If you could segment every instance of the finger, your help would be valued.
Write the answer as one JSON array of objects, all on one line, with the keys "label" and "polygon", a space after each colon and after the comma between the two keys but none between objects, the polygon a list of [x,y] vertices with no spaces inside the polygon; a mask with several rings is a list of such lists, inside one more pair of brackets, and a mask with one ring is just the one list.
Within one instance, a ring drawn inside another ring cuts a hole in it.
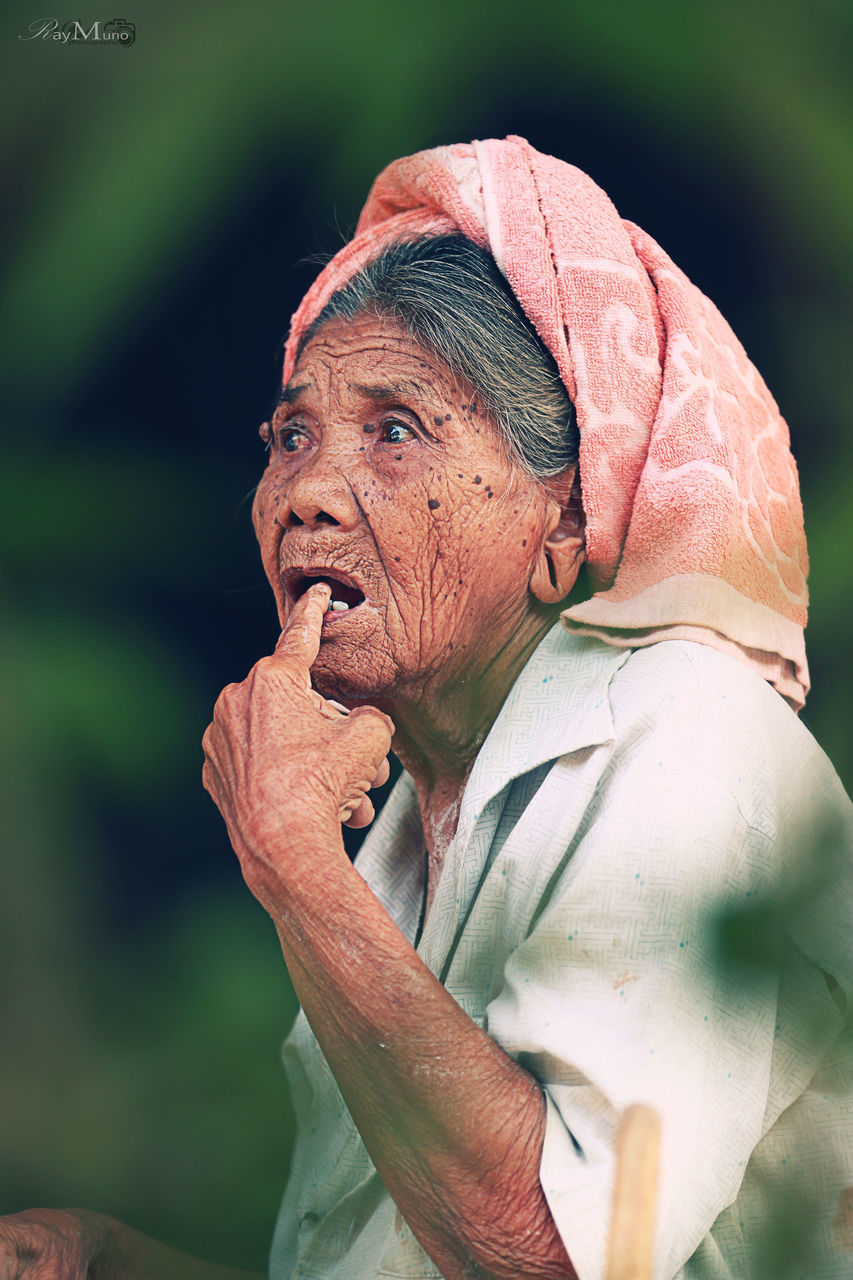
[{"label": "finger", "polygon": [[349,715],[349,710],[342,705],[331,699],[325,699],[314,690],[310,690],[309,694],[312,704],[321,715],[326,719],[340,723],[342,715],[345,717]]},{"label": "finger", "polygon": [[394,725],[388,716],[371,707],[361,706],[353,709],[347,719],[339,721],[341,733],[354,734],[359,745],[359,754],[365,768],[368,781],[368,788],[374,785],[373,779],[383,767],[383,763],[391,747]]},{"label": "finger", "polygon": [[316,660],[320,646],[323,618],[331,597],[331,588],[325,583],[315,583],[293,605],[275,649],[275,656],[286,658],[307,672]]},{"label": "finger", "polygon": [[212,722],[205,731],[202,740],[201,745],[204,756],[208,758],[212,755],[213,749],[213,741],[214,725]]},{"label": "finger", "polygon": [[390,774],[390,763],[387,755],[380,765],[370,786],[374,788],[384,785],[388,781]]},{"label": "finger", "polygon": [[349,816],[342,819],[343,823],[349,827],[355,829],[362,828],[368,825],[372,822],[375,815],[375,810],[373,805],[369,798],[364,796],[349,814]]},{"label": "finger", "polygon": [[210,795],[214,802],[218,803],[216,799],[216,794],[214,772],[209,762],[205,760],[202,771],[202,783],[204,788]]},{"label": "finger", "polygon": [[385,737],[389,744],[395,732],[395,725],[391,718],[377,708],[365,704],[355,707],[350,713],[349,718],[351,725],[358,721],[365,728],[369,727],[371,731],[371,737]]}]

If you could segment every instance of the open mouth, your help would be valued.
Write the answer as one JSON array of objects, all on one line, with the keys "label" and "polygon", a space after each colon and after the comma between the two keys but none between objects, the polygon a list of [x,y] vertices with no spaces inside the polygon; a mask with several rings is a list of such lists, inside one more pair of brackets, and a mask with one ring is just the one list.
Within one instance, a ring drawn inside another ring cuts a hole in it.
[{"label": "open mouth", "polygon": [[325,583],[330,587],[332,594],[327,613],[344,613],[354,609],[364,602],[366,596],[352,581],[336,573],[324,573],[317,574],[304,574],[291,578],[287,583],[288,594],[296,601],[312,586],[318,583]]}]

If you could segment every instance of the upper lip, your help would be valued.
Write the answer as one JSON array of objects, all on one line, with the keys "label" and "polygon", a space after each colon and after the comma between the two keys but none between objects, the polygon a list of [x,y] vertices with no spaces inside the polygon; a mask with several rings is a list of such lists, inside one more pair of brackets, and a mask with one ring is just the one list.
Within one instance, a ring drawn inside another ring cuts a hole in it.
[{"label": "upper lip", "polygon": [[281,579],[285,594],[294,603],[303,593],[303,583],[306,578],[324,579],[341,584],[348,589],[359,593],[362,599],[366,598],[366,592],[363,584],[353,575],[335,565],[310,563],[303,565],[292,565],[282,572]]}]

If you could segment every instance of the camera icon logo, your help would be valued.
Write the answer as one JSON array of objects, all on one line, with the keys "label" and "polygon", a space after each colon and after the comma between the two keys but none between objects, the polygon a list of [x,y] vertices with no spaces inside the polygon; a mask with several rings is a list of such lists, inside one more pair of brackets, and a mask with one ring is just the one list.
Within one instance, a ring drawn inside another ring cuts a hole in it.
[{"label": "camera icon logo", "polygon": [[135,42],[136,34],[135,24],[121,18],[116,18],[104,23],[103,38],[117,44],[129,45]]}]

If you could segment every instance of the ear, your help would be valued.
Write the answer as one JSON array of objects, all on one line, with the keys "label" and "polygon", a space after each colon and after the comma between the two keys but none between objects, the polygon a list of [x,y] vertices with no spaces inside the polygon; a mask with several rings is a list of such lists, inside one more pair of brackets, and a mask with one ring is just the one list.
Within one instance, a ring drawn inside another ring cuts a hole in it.
[{"label": "ear", "polygon": [[585,557],[584,521],[577,468],[575,466],[554,479],[547,481],[548,498],[542,538],[530,582],[531,593],[544,604],[555,604],[566,598],[572,590]]}]

